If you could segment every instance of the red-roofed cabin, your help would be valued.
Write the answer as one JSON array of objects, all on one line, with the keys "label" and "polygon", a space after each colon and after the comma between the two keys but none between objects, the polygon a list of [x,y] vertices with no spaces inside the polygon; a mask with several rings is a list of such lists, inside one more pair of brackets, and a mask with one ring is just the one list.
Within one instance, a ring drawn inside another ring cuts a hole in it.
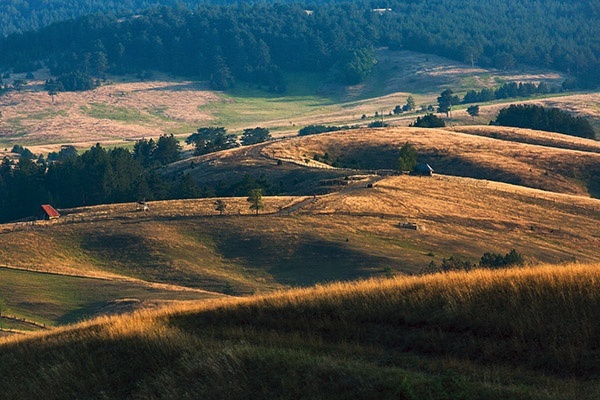
[{"label": "red-roofed cabin", "polygon": [[38,220],[48,220],[57,219],[61,216],[60,215],[56,209],[50,205],[42,205],[39,211],[38,216]]}]

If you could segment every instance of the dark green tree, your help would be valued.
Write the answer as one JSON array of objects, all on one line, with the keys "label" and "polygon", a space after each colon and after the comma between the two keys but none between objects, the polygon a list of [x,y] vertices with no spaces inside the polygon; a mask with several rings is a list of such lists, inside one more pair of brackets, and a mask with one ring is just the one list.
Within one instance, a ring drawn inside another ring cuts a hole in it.
[{"label": "dark green tree", "polygon": [[242,145],[250,145],[264,142],[272,139],[270,132],[267,128],[255,127],[257,128],[250,128],[244,129],[243,136],[242,134],[241,141]]},{"label": "dark green tree", "polygon": [[405,106],[407,111],[411,111],[415,109],[416,108],[416,104],[414,99],[412,95],[409,95]]},{"label": "dark green tree", "polygon": [[200,155],[223,150],[238,147],[237,137],[232,134],[227,134],[226,128],[222,127],[202,127],[197,130],[197,132],[191,135],[186,138],[186,143],[195,145],[195,155]]},{"label": "dark green tree", "polygon": [[449,89],[445,89],[437,99],[438,105],[438,113],[445,113],[448,118],[453,105],[460,104],[460,100],[457,95],[453,95],[453,91]]},{"label": "dark green tree", "polygon": [[250,209],[255,211],[257,216],[258,215],[260,210],[264,209],[264,204],[262,198],[262,189],[255,189],[251,190],[247,199],[247,200],[250,204]]},{"label": "dark green tree", "polygon": [[226,210],[227,206],[227,204],[221,199],[219,199],[214,202],[215,210],[219,212],[221,214],[219,215],[223,215]]},{"label": "dark green tree", "polygon": [[475,117],[479,115],[479,105],[472,105],[467,108],[467,113],[472,117],[473,121]]},{"label": "dark green tree", "polygon": [[180,178],[176,196],[178,198],[184,199],[188,199],[197,198],[202,196],[202,191],[197,182],[192,178],[191,174],[187,173],[189,174],[185,174]]},{"label": "dark green tree", "polygon": [[141,139],[136,142],[133,149],[133,158],[137,160],[143,167],[147,168],[152,166],[155,162],[153,156],[157,146],[153,139]]},{"label": "dark green tree", "polygon": [[64,88],[60,82],[55,79],[48,79],[45,84],[45,88],[49,96],[51,96],[52,103],[54,103],[55,97],[58,93],[64,90]]},{"label": "dark green tree", "polygon": [[433,114],[428,114],[422,117],[417,117],[414,123],[410,124],[409,126],[415,127],[430,128],[445,127],[445,123],[443,119],[440,118]]},{"label": "dark green tree", "polygon": [[152,155],[153,160],[159,164],[164,165],[172,163],[179,160],[181,157],[180,150],[181,152],[181,146],[178,141],[173,134],[168,135],[161,135],[156,144],[156,148]]},{"label": "dark green tree", "polygon": [[363,81],[371,72],[376,64],[375,52],[370,48],[359,48],[348,50],[332,68],[334,72],[334,76],[337,81],[344,84],[354,85]]},{"label": "dark green tree", "polygon": [[407,141],[401,148],[399,153],[398,166],[398,170],[402,172],[407,171],[412,171],[417,164],[417,159],[418,155],[416,150],[412,144]]}]

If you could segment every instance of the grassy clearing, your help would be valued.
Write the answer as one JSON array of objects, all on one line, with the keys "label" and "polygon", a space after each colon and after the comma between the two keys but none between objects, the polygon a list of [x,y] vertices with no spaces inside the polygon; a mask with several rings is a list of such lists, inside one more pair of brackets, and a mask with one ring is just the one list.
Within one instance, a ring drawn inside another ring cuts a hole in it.
[{"label": "grassy clearing", "polygon": [[144,283],[121,280],[112,280],[60,275],[4,268],[0,268],[0,290],[3,315],[10,315],[50,326],[62,325],[74,322],[100,314],[114,312],[121,312],[166,301],[207,299],[216,297],[216,295],[204,292],[162,289]]},{"label": "grassy clearing", "polygon": [[99,103],[90,103],[89,106],[82,106],[81,111],[88,116],[97,119],[105,119],[129,123],[146,123],[152,120],[151,116],[142,114],[141,112],[123,107],[116,107]]},{"label": "grassy clearing", "polygon": [[129,316],[105,318],[35,336],[5,340],[0,349],[0,387],[6,399],[33,397],[57,398],[72,397],[146,398],[151,397],[224,399],[229,398],[401,399],[596,399],[600,393],[600,385],[596,344],[600,328],[596,311],[600,305],[598,264],[499,271],[485,271],[341,284],[291,291],[264,297],[148,311]]},{"label": "grassy clearing", "polygon": [[[325,74],[287,74],[287,92],[283,95],[275,94],[258,87],[241,82],[227,93],[210,91],[206,82],[181,81],[157,74],[162,80],[139,82],[134,77],[121,78],[88,92],[59,93],[53,104],[43,88],[43,81],[31,82],[30,88],[39,87],[39,89],[7,93],[0,98],[3,115],[0,125],[3,140],[8,148],[17,141],[23,145],[111,142],[128,140],[144,137],[157,137],[164,133],[188,135],[201,126],[223,125],[236,133],[247,127],[264,126],[270,128],[276,137],[294,135],[300,127],[310,124],[357,124],[371,122],[360,120],[363,114],[372,117],[376,111],[386,115],[397,105],[405,105],[408,95],[412,95],[418,107],[436,104],[436,98],[442,90],[449,88],[461,95],[472,88],[478,90],[507,82],[546,82],[552,85],[560,84],[565,78],[557,74],[533,70],[507,72],[474,68],[439,57],[405,51],[391,51],[380,49],[378,57],[380,61],[372,75],[362,84],[348,87],[331,84]],[[580,115],[588,116],[595,125],[600,124],[596,93],[530,100],[548,106],[556,106]],[[488,124],[502,104],[490,104],[481,106],[481,116],[474,122],[463,109],[457,109],[450,123],[463,125]],[[415,112],[387,118],[389,123],[406,126],[417,118]]]},{"label": "grassy clearing", "polygon": [[313,94],[294,94],[294,92],[299,93],[292,89],[290,93],[283,95],[269,93],[262,90],[252,88],[247,85],[241,85],[223,95],[221,101],[208,104],[200,107],[201,111],[214,115],[215,119],[212,123],[218,125],[227,127],[232,130],[239,130],[260,125],[266,125],[270,127],[281,127],[293,129],[295,122],[299,119],[326,114],[339,110],[339,105],[333,103],[331,99]]}]

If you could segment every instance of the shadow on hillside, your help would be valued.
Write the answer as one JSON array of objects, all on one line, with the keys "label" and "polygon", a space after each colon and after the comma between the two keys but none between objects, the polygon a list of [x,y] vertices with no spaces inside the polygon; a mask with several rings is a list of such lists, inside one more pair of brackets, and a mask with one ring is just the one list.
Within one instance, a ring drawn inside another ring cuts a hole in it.
[{"label": "shadow on hillside", "polygon": [[598,171],[594,178],[589,179],[587,183],[587,188],[589,193],[591,197],[600,199],[600,171]]},{"label": "shadow on hillside", "polygon": [[230,235],[218,244],[219,252],[226,258],[236,262],[241,262],[251,268],[262,269],[272,276],[278,283],[296,286],[306,286],[333,281],[353,280],[363,277],[372,276],[376,271],[390,265],[390,259],[374,256],[352,249],[349,243],[345,242],[324,241],[313,237],[284,238],[279,235],[266,234],[260,236],[256,235],[248,236]]}]

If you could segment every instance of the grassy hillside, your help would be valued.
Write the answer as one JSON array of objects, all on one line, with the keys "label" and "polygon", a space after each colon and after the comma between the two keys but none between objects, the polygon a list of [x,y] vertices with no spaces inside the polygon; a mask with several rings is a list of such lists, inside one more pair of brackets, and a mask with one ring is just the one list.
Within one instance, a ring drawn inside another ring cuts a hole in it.
[{"label": "grassy hillside", "polygon": [[400,146],[407,142],[412,143],[419,154],[419,161],[428,163],[440,174],[486,179],[557,192],[581,195],[598,194],[594,179],[600,175],[600,147],[596,141],[570,137],[566,135],[498,127],[461,127],[441,129],[426,129],[394,127],[385,129],[356,130],[304,137],[270,144],[262,150],[263,154],[275,158],[304,161],[327,156],[330,164],[346,167],[366,169],[396,169]]},{"label": "grassy hillside", "polygon": [[173,308],[121,317],[108,317],[26,338],[6,340],[0,347],[0,387],[6,399],[35,398],[196,398],[219,399],[229,398],[416,399],[596,399],[600,394],[597,343],[600,327],[596,313],[600,305],[599,264],[537,267],[529,269],[459,273],[333,285],[285,292],[265,297]]},{"label": "grassy hillside", "polygon": [[168,285],[152,285],[142,281],[118,279],[104,279],[43,273],[31,271],[0,268],[0,288],[3,318],[0,318],[0,329],[13,328],[19,323],[18,318],[24,318],[29,326],[23,326],[21,330],[36,330],[40,328],[39,323],[48,326],[71,323],[102,314],[120,313],[143,307],[154,307],[165,302],[207,299],[221,297],[219,294]]},{"label": "grassy hillside", "polygon": [[[2,115],[0,119],[0,146],[10,149],[15,143],[30,146],[35,153],[58,150],[61,144],[70,143],[85,149],[97,142],[109,145],[127,145],[132,140],[143,137],[156,137],[164,133],[172,133],[185,137],[201,126],[222,125],[234,132],[241,132],[244,128],[262,126],[270,128],[276,137],[295,135],[300,127],[313,123],[342,124],[368,124],[376,112],[387,114],[397,105],[404,105],[409,95],[413,96],[418,107],[436,104],[436,97],[447,87],[462,96],[466,91],[498,86],[505,82],[545,82],[552,86],[560,85],[565,76],[552,72],[533,69],[506,71],[478,69],[440,57],[407,51],[379,50],[377,69],[365,83],[354,86],[333,85],[327,81],[327,76],[318,74],[289,74],[286,95],[265,92],[241,83],[229,92],[210,91],[207,83],[180,80],[158,73],[151,81],[140,81],[133,77],[122,79],[113,78],[94,91],[61,93],[56,97],[54,103],[43,87],[44,80],[49,77],[47,70],[36,71],[34,79],[26,79],[25,74],[13,74],[7,82],[17,79],[25,79],[29,83],[21,89],[0,96]],[[556,106],[590,118],[596,127],[600,126],[600,114],[594,104],[598,103],[598,93],[589,93],[534,100],[546,106]],[[473,121],[462,106],[455,107],[452,120],[454,124],[488,124],[503,103],[481,106],[481,116]],[[392,123],[405,127],[417,118],[413,112],[387,119]],[[366,121],[360,120],[363,113],[370,118]]]},{"label": "grassy hillside", "polygon": [[[335,281],[418,272],[433,261],[439,266],[443,259],[455,255],[476,263],[485,252],[505,253],[514,247],[531,262],[565,263],[573,261],[598,262],[600,204],[598,200],[473,179],[442,176],[427,178],[400,176],[382,179],[372,176],[365,176],[336,192],[312,197],[265,197],[266,208],[259,217],[252,215],[245,198],[226,198],[226,214],[220,217],[214,206],[214,199],[150,202],[150,212],[136,212],[134,203],[62,210],[63,216],[57,223],[0,224],[0,263],[13,267],[64,275],[78,275],[89,279],[70,278],[20,272],[11,278],[8,271],[4,272],[7,291],[0,297],[15,315],[54,325],[76,320],[100,304],[123,298],[156,300],[206,297],[207,293],[182,293],[183,288],[238,295],[269,292],[278,289]],[[144,292],[155,284],[176,285],[165,292]],[[36,298],[41,287],[48,292],[47,298],[29,304],[27,298]],[[69,285],[88,288],[82,298],[78,290],[64,290]],[[39,285],[22,285],[26,279],[39,280]],[[24,292],[10,293],[8,287],[20,287]],[[418,230],[403,228],[406,223],[415,224]],[[373,188],[366,188],[366,182],[375,182]],[[128,280],[139,280],[139,287]]]}]

